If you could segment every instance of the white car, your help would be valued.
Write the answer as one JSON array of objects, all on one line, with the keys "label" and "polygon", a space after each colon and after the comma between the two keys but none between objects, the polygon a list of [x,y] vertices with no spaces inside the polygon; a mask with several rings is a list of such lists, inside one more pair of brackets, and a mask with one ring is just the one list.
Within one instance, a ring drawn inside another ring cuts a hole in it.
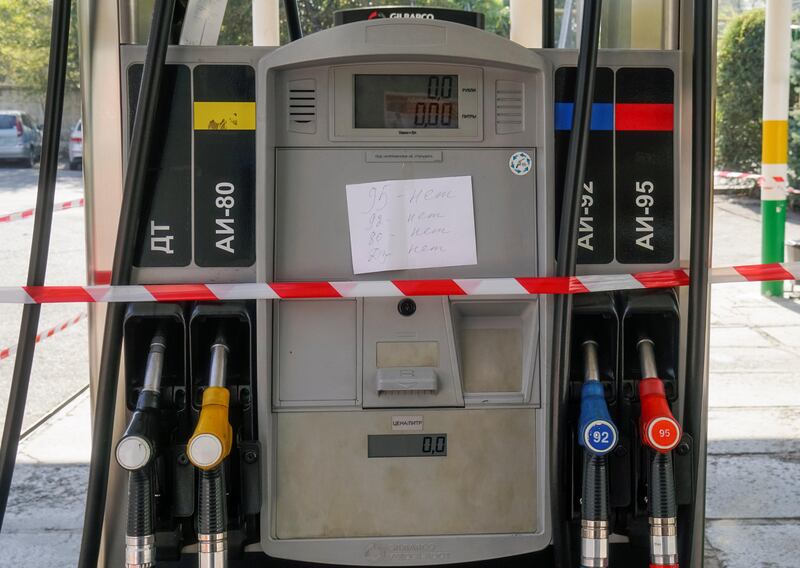
[{"label": "white car", "polygon": [[27,167],[33,167],[41,155],[41,132],[28,113],[14,110],[0,110],[0,160],[12,160],[20,162]]},{"label": "white car", "polygon": [[80,119],[70,132],[68,147],[69,166],[71,170],[79,170],[82,166],[83,145],[82,122]]}]

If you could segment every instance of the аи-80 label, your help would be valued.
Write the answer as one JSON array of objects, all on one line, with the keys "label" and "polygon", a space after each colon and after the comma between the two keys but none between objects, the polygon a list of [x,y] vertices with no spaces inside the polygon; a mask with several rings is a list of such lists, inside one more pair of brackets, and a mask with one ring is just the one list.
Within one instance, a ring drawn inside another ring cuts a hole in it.
[{"label": "\u0430\u0438-80 label", "polygon": [[255,260],[255,105],[254,71],[252,67],[237,65],[201,65],[194,69],[194,232],[195,264],[205,267],[232,267],[251,266]]}]

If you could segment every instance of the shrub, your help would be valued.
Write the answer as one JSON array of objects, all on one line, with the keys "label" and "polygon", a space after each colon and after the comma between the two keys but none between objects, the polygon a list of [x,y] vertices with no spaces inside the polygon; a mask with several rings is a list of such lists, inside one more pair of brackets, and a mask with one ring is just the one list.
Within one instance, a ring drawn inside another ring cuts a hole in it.
[{"label": "shrub", "polygon": [[[763,10],[752,10],[731,20],[720,41],[718,52],[716,122],[716,164],[718,169],[752,172],[759,172],[761,161],[764,36],[765,14]],[[794,182],[794,172],[800,171],[800,110],[797,105],[800,82],[800,47],[793,45],[791,75],[789,157],[790,179]]]}]

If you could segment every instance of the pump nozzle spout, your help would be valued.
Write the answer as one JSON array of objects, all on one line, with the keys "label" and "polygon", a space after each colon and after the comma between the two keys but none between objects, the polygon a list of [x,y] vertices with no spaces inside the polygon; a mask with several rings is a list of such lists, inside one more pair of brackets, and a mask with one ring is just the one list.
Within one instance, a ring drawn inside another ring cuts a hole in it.
[{"label": "pump nozzle spout", "polygon": [[677,508],[675,498],[675,484],[671,450],[677,446],[681,437],[681,428],[671,412],[666,396],[663,382],[658,375],[654,342],[648,338],[642,338],[637,345],[642,376],[639,385],[639,394],[641,403],[640,432],[643,444],[652,449],[651,464],[648,491],[651,561],[651,566],[676,567],[678,562],[677,547]]},{"label": "pump nozzle spout", "polygon": [[218,338],[211,348],[209,379],[209,385],[204,392],[200,416],[193,435],[187,445],[187,454],[190,460],[200,471],[198,497],[198,558],[200,568],[224,568],[227,563],[227,543],[224,469],[223,462],[231,450],[233,434],[229,418],[229,392],[227,388],[227,363],[229,350],[223,338]]},{"label": "pump nozzle spout", "polygon": [[192,464],[202,470],[210,470],[221,464],[230,452],[232,445],[232,428],[229,422],[229,412],[230,394],[226,386],[228,347],[223,341],[218,341],[211,347],[211,357],[209,377],[209,386],[205,389],[199,419],[194,432],[187,445],[187,455]]},{"label": "pump nozzle spout", "polygon": [[154,516],[155,512],[154,493],[154,469],[152,465],[156,455],[157,427],[162,377],[166,344],[163,336],[159,333],[154,336],[151,342],[146,362],[142,388],[138,398],[136,408],[125,432],[116,447],[116,458],[120,466],[129,471],[128,490],[128,511],[126,535],[126,568],[150,568],[155,565],[155,555]]},{"label": "pump nozzle spout", "polygon": [[585,381],[582,388],[581,397],[581,407],[578,430],[579,434],[579,443],[590,453],[597,456],[604,455],[613,450],[617,443],[618,431],[611,418],[605,398],[605,390],[600,380],[600,375],[598,359],[598,344],[594,341],[585,341],[582,345],[584,360],[584,373]]},{"label": "pump nozzle spout", "polygon": [[155,456],[157,432],[158,411],[160,404],[160,392],[166,343],[162,335],[157,334],[151,342],[144,373],[143,385],[138,398],[136,406],[125,432],[116,447],[116,458],[120,466],[127,470],[132,471],[144,468],[149,465]]}]

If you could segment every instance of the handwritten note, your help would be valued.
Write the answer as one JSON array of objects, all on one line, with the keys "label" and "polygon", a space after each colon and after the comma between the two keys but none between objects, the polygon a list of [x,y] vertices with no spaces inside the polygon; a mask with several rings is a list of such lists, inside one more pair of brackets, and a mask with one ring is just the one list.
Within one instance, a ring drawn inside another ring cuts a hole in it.
[{"label": "handwritten note", "polygon": [[393,180],[359,184],[348,184],[346,188],[353,268],[355,274],[404,269],[413,269],[477,264],[476,244],[471,176],[408,180]]}]

